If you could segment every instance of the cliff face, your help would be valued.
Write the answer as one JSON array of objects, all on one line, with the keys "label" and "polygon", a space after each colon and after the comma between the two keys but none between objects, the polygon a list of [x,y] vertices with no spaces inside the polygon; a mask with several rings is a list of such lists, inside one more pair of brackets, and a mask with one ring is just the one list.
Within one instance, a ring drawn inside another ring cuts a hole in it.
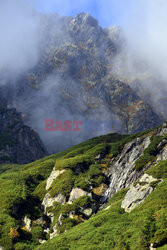
[{"label": "cliff face", "polygon": [[16,163],[27,163],[35,160],[45,156],[46,155],[46,151],[44,146],[41,141],[37,133],[35,132],[29,127],[24,124],[20,113],[17,112],[15,108],[11,109],[7,108],[7,104],[5,100],[1,99],[3,100],[0,100],[0,163],[11,163],[9,162]]},{"label": "cliff face", "polygon": [[[25,121],[39,131],[40,135],[47,145],[48,136],[43,135],[42,121],[47,118],[61,120],[68,119],[82,120],[83,123],[89,120],[98,120],[112,123],[104,132],[117,131],[128,133],[133,133],[153,127],[161,122],[160,117],[154,111],[148,103],[139,97],[137,92],[124,82],[119,81],[113,74],[113,64],[119,50],[119,40],[114,34],[116,33],[114,29],[109,31],[101,28],[96,20],[88,14],[84,13],[78,15],[74,18],[70,17],[60,17],[56,15],[40,16],[41,26],[40,58],[38,64],[26,74],[19,79],[15,85],[11,86],[12,92],[6,90],[9,102],[25,114]],[[51,149],[58,147],[55,145],[56,137],[53,133],[47,146]],[[91,130],[91,134],[87,133],[82,134],[82,141],[86,139],[101,134]],[[78,142],[75,136],[71,135],[67,138],[63,135],[65,141],[71,141],[71,144]],[[62,143],[59,139],[57,145]],[[24,101],[25,105],[21,105]],[[37,119],[40,121],[38,125]],[[60,150],[64,146],[60,146]]]}]

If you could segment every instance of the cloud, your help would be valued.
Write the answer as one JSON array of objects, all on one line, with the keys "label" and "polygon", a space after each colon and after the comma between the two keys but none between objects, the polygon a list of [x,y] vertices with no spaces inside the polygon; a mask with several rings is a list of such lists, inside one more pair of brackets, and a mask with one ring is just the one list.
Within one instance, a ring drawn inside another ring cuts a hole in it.
[{"label": "cloud", "polygon": [[[167,19],[165,11],[167,8],[167,3],[163,0],[155,1],[157,0],[94,0],[71,0],[73,1],[63,0],[48,1],[40,0],[2,0],[0,4],[0,33],[1,37],[0,42],[0,72],[5,72],[7,79],[10,75],[19,76],[36,65],[39,58],[40,38],[40,25],[38,15],[32,7],[30,3],[34,3],[41,11],[50,12],[55,11],[69,15],[77,12],[88,11],[98,18],[103,25],[116,23],[121,25],[126,41],[126,46],[122,52],[115,60],[115,68],[118,68],[118,77],[129,80],[140,79],[147,86],[148,92],[154,90],[154,96],[158,94],[158,98],[161,98],[163,90],[157,85],[157,81],[151,81],[143,80],[148,72],[153,77],[157,79],[160,75],[162,79],[161,88],[166,78],[167,52],[166,46],[167,42],[167,33],[166,29]],[[75,113],[73,109],[65,101],[60,94],[60,86],[63,81],[65,88],[70,85],[72,81],[69,75],[68,79],[59,78],[57,72],[50,74],[45,81],[40,82],[41,87],[41,91],[34,91],[30,97],[29,92],[16,101],[17,108],[25,113],[30,113],[29,119],[29,123],[42,137],[50,151],[56,151],[85,140],[90,137],[101,134],[101,131],[89,131],[81,133],[67,134],[50,133],[44,132],[44,119],[75,120],[87,121],[85,115]],[[71,37],[62,30],[57,23],[57,26],[49,27],[55,35],[59,32],[58,40],[62,46],[63,41],[70,41]],[[89,116],[96,120],[100,119],[104,120],[111,115],[111,121],[115,120],[108,109],[105,106],[103,110],[97,112],[95,111]],[[81,105],[85,111],[84,102],[82,104],[79,96],[76,92],[75,99],[77,105]],[[73,82],[73,89],[77,92],[81,91],[75,87],[78,85]],[[109,132],[109,126],[103,133]],[[63,40],[64,35],[67,40]],[[22,105],[26,101],[26,105]]]},{"label": "cloud", "polygon": [[[121,53],[117,55],[114,61],[114,65],[113,70],[119,79],[129,83],[137,92],[137,94],[152,104],[159,114],[161,113],[166,120],[167,116],[167,111],[165,111],[167,90],[167,17],[166,13],[167,5],[167,1],[163,0],[133,0],[123,1],[129,4],[129,7],[124,9],[122,7],[123,0],[113,1],[108,1],[108,11],[105,10],[106,6],[105,5],[102,11],[102,16],[108,16],[108,12],[113,8],[118,9],[117,14],[120,13],[120,17],[118,17],[122,32],[125,41],[122,48]],[[112,5],[114,1],[115,5]]]},{"label": "cloud", "polygon": [[38,35],[39,28],[39,24],[38,19],[35,12],[27,1],[21,0],[1,0],[0,5],[0,38],[1,36],[0,43],[0,71],[2,72],[8,70],[8,75],[12,74],[16,74],[23,73],[23,71],[27,70],[34,66],[37,63],[38,57],[39,33]]},{"label": "cloud", "polygon": [[125,16],[123,27],[126,37],[129,46],[134,53],[147,61],[149,65],[151,65],[155,70],[159,72],[164,79],[166,79],[167,75],[167,28],[166,30],[167,24],[167,14],[166,16],[167,2],[164,0],[146,0],[144,1],[142,0],[138,6],[139,1],[138,0],[129,14],[128,12],[128,16]]}]

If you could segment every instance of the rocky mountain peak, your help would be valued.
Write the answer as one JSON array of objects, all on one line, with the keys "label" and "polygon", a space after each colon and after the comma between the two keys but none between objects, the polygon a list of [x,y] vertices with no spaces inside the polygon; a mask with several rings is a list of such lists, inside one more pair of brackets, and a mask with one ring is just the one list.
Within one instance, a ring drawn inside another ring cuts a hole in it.
[{"label": "rocky mountain peak", "polygon": [[[98,25],[97,20],[87,13],[81,13],[74,17],[60,17],[56,15],[42,15],[41,22],[41,33],[42,41],[40,44],[40,54],[38,63],[34,68],[24,74],[16,83],[13,88],[9,89],[7,98],[9,102],[25,115],[27,124],[38,130],[41,137],[50,152],[61,150],[67,148],[66,142],[70,142],[70,146],[94,136],[99,135],[99,131],[93,131],[77,136],[62,134],[63,140],[57,139],[57,135],[51,133],[47,136],[43,132],[42,121],[47,117],[63,120],[70,117],[81,120],[83,123],[87,120],[99,120],[103,122],[110,122],[111,126],[106,129],[104,133],[115,131],[123,133],[133,133],[154,127],[162,122],[161,118],[148,102],[139,97],[138,92],[133,89],[126,82],[118,80],[113,73],[113,67],[115,58],[119,48],[119,29],[116,27],[112,28],[107,31]],[[42,114],[38,118],[41,122],[37,122],[37,114]]]},{"label": "rocky mountain peak", "polygon": [[83,13],[78,14],[73,20],[74,20],[77,25],[83,24],[81,25],[87,25],[97,27],[98,25],[98,21],[94,18],[88,13],[83,12]]}]

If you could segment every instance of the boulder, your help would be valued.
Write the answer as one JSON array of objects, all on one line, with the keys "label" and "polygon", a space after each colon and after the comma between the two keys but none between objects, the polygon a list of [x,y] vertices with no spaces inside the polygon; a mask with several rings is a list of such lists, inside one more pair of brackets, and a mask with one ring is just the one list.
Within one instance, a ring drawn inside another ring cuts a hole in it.
[{"label": "boulder", "polygon": [[130,212],[135,208],[141,204],[153,190],[153,189],[150,185],[150,183],[155,181],[158,179],[156,179],[151,176],[147,174],[144,174],[140,179],[136,185],[135,186],[132,184],[123,201],[122,202],[121,207],[125,209],[126,212]]},{"label": "boulder", "polygon": [[70,194],[70,197],[68,203],[72,203],[76,200],[82,196],[88,196],[92,198],[92,194],[85,191],[79,188],[73,188]]},{"label": "boulder", "polygon": [[83,212],[87,217],[90,217],[91,216],[93,211],[92,212],[92,208],[86,208],[88,209],[84,209]]},{"label": "boulder", "polygon": [[26,216],[25,216],[23,220],[24,224],[24,225],[28,231],[31,231],[31,223],[32,223],[30,219]]},{"label": "boulder", "polygon": [[42,202],[42,204],[44,207],[46,213],[46,208],[49,207],[53,206],[54,202],[58,202],[62,204],[65,204],[66,202],[66,197],[64,195],[60,194],[56,195],[58,196],[52,197],[51,197],[49,193],[47,193],[44,198]]}]

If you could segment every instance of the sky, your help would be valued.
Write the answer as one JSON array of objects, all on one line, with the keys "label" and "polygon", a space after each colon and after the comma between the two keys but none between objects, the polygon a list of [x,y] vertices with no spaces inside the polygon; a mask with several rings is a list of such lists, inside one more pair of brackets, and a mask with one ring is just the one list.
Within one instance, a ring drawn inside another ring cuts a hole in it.
[{"label": "sky", "polygon": [[81,12],[87,12],[89,13],[99,21],[99,23],[102,27],[106,27],[114,25],[120,25],[120,27],[123,21],[124,23],[124,19],[125,13],[127,16],[127,12],[129,12],[133,5],[133,1],[131,0],[27,0],[39,11],[45,13],[53,13],[55,12],[62,16],[74,16]]}]

